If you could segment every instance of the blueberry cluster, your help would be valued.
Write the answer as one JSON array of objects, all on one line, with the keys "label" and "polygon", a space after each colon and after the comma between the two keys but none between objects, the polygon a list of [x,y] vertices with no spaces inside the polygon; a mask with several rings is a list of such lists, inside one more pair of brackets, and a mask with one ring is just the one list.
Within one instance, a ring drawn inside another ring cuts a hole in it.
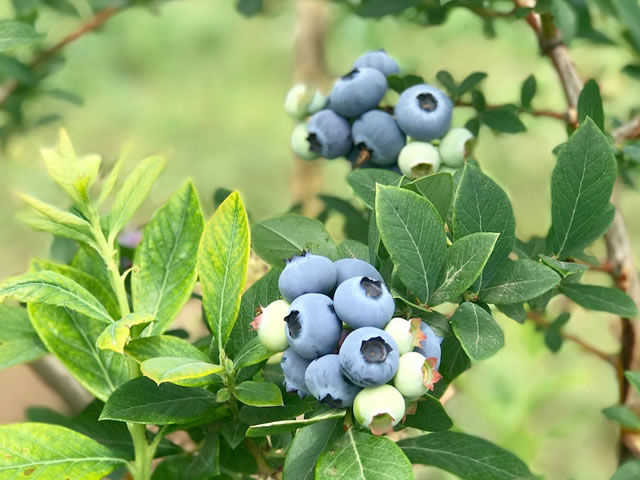
[{"label": "blueberry cluster", "polygon": [[410,178],[417,178],[443,170],[452,171],[462,166],[473,134],[464,128],[451,128],[453,105],[449,97],[436,87],[426,84],[414,85],[402,91],[394,107],[380,108],[381,101],[387,96],[389,89],[387,77],[400,73],[399,65],[383,50],[367,52],[356,60],[351,71],[336,81],[328,97],[303,85],[296,85],[289,93],[285,101],[285,110],[295,119],[302,120],[308,117],[308,121],[298,124],[294,129],[290,143],[296,155],[306,159],[313,159],[319,156],[329,159],[346,157],[354,167],[374,167],[394,170]]},{"label": "blueberry cluster", "polygon": [[379,272],[367,262],[352,258],[335,261],[305,251],[287,260],[278,284],[283,300],[276,300],[263,309],[253,324],[263,345],[272,352],[284,351],[281,362],[286,390],[302,397],[309,395],[334,408],[353,407],[355,417],[361,425],[377,434],[389,431],[404,417],[406,406],[426,394],[441,377],[438,371],[441,355],[441,340],[428,325],[417,318],[410,320],[394,317],[395,303]]}]

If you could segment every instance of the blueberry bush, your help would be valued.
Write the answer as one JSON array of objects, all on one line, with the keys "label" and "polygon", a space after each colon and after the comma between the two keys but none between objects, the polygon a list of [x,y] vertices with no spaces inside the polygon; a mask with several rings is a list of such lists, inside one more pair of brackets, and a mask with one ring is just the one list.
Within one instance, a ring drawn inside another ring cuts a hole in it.
[{"label": "blueberry bush", "polygon": [[[54,206],[25,193],[20,195],[30,212],[21,218],[34,229],[51,234],[73,252],[66,262],[33,258],[26,273],[0,281],[0,369],[53,354],[94,400],[71,418],[43,408],[29,409],[27,422],[0,426],[0,478],[179,480],[266,478],[300,480],[414,478],[413,465],[428,465],[469,480],[538,478],[526,464],[506,448],[455,429],[445,407],[455,379],[477,363],[498,353],[506,341],[496,311],[519,323],[534,321],[550,350],[556,352],[569,340],[613,366],[620,386],[620,402],[602,412],[620,427],[620,466],[613,479],[640,478],[640,416],[636,410],[640,384],[638,308],[640,286],[623,220],[611,201],[615,189],[632,188],[640,150],[639,117],[606,119],[597,81],[581,82],[566,46],[574,36],[601,43],[615,42],[594,27],[587,2],[558,0],[501,2],[363,0],[344,2],[356,16],[396,18],[428,26],[444,23],[451,9],[466,8],[484,19],[487,35],[494,35],[496,21],[526,21],[555,68],[566,95],[567,112],[539,110],[533,106],[537,85],[533,74],[523,80],[520,98],[511,104],[493,105],[481,93],[485,72],[471,72],[461,80],[442,70],[432,80],[405,70],[384,50],[364,52],[327,91],[308,84],[295,84],[284,101],[284,111],[296,121],[290,140],[293,152],[306,162],[345,161],[353,166],[347,178],[355,197],[352,202],[327,196],[326,208],[339,210],[347,220],[339,236],[329,233],[326,209],[313,218],[299,214],[299,206],[263,221],[252,221],[238,191],[217,191],[214,215],[206,219],[195,186],[188,180],[153,214],[141,233],[124,232],[165,166],[162,156],[147,157],[132,166],[125,154],[108,167],[100,155],[78,153],[63,128],[55,148],[42,148],[42,159],[50,177],[67,196],[67,205]],[[551,226],[546,236],[523,240],[516,237],[515,219],[509,196],[482,168],[482,158],[474,157],[474,146],[484,132],[526,134],[522,114],[555,118],[568,136],[553,152],[556,162],[551,179]],[[13,48],[42,41],[33,25],[41,7],[76,15],[76,3],[64,0],[14,1],[16,17],[0,21],[0,74],[6,81],[0,94],[1,140],[55,118],[31,119],[23,107],[46,93],[74,99],[71,93],[45,91],[43,81],[55,68],[64,47],[127,7],[154,7],[153,2],[91,0],[95,14],[87,24],[49,48],[36,49],[32,60],[12,56]],[[574,305],[621,318],[620,354],[613,356],[564,331]],[[640,53],[640,8],[631,0],[598,1],[599,10],[617,20],[630,49]],[[206,335],[194,339],[172,324],[191,298],[200,302]],[[270,9],[270,2],[240,0],[238,10],[249,17]],[[247,288],[247,272],[257,256],[271,268]],[[582,278],[587,271],[605,271],[609,284],[592,284]],[[465,125],[454,125],[454,109],[473,111]],[[552,315],[548,306],[556,297],[565,299],[563,313]],[[623,71],[636,77],[640,68],[632,62]],[[607,250],[591,248],[603,240]]]}]

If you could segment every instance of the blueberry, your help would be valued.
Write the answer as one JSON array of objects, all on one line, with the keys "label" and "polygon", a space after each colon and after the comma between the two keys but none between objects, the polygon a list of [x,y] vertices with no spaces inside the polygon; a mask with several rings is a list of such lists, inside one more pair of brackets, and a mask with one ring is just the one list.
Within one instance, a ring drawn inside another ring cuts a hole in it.
[{"label": "blueberry", "polygon": [[358,328],[367,326],[383,328],[393,316],[395,308],[395,303],[386,286],[380,281],[364,276],[357,276],[344,281],[339,285],[334,294],[334,307],[339,318],[353,328]]},{"label": "blueberry", "polygon": [[440,156],[437,149],[430,143],[415,141],[406,145],[400,152],[398,159],[398,165],[403,175],[413,179],[418,178],[435,173],[440,169]]},{"label": "blueberry", "polygon": [[359,116],[364,113],[377,107],[380,101],[384,96],[387,89],[387,81],[385,75],[375,68],[356,68],[347,74],[337,79],[329,96],[329,108],[346,118],[354,118]]},{"label": "blueberry", "polygon": [[449,130],[440,143],[440,155],[444,164],[450,167],[455,168],[461,167],[464,163],[464,159],[469,154],[470,144],[474,137],[472,133],[465,128],[454,128]]},{"label": "blueberry", "polygon": [[286,265],[279,278],[278,285],[280,292],[285,299],[290,302],[301,295],[308,293],[322,293],[327,294],[333,291],[336,284],[336,280],[337,274],[336,269],[332,261],[325,257],[313,254],[303,251],[301,255],[296,255],[285,261]]},{"label": "blueberry", "polygon": [[406,142],[406,137],[390,114],[379,110],[372,110],[365,113],[356,120],[352,127],[352,135],[354,145],[361,150],[367,150],[370,155],[370,161],[378,165],[387,166],[395,164],[399,154]]},{"label": "blueberry", "polygon": [[400,96],[394,111],[398,125],[408,135],[416,140],[429,141],[440,137],[446,133],[450,126],[453,106],[451,100],[440,90],[430,85],[420,84],[404,90]]},{"label": "blueberry", "polygon": [[420,345],[420,341],[427,337],[420,330],[421,322],[419,318],[408,320],[396,317],[391,319],[384,329],[393,339],[396,343],[400,355],[402,355],[413,350],[415,347]]},{"label": "blueberry", "polygon": [[313,114],[309,120],[308,127],[309,134],[307,138],[311,151],[327,159],[332,159],[347,155],[350,151],[352,147],[351,132],[351,127],[347,120],[331,110],[326,109]]},{"label": "blueberry", "polygon": [[385,331],[371,327],[364,327],[353,331],[345,340],[339,352],[342,371],[351,382],[364,387],[379,385],[386,383],[394,377],[398,367],[399,355],[397,346],[392,338]]},{"label": "blueberry", "polygon": [[279,352],[284,350],[288,347],[288,343],[285,332],[285,326],[284,317],[288,314],[289,304],[283,300],[276,300],[264,308],[261,308],[261,313],[257,316],[251,324],[257,332],[260,341],[269,351]]},{"label": "blueberry", "polygon": [[336,268],[337,274],[336,286],[338,286],[347,279],[357,276],[366,276],[375,280],[383,281],[381,274],[371,265],[363,260],[352,258],[346,258],[335,261],[334,264]]},{"label": "blueberry", "polygon": [[305,379],[305,373],[310,361],[298,355],[292,348],[288,348],[283,354],[281,360],[281,366],[284,377],[284,385],[286,392],[293,393],[297,392],[301,399],[309,393],[306,388]]},{"label": "blueberry", "polygon": [[291,147],[295,155],[306,160],[313,160],[318,156],[315,152],[311,151],[311,146],[308,139],[309,135],[307,123],[300,123],[293,130],[291,138]]},{"label": "blueberry", "polygon": [[434,384],[442,378],[440,374],[434,367],[435,359],[432,357],[428,359],[417,352],[409,352],[404,354],[400,357],[398,370],[393,380],[393,384],[404,397],[411,401],[416,399],[426,394],[428,390],[433,390]]},{"label": "blueberry", "polygon": [[363,389],[355,398],[353,410],[356,420],[364,427],[370,429],[374,435],[380,435],[392,431],[394,426],[400,422],[405,414],[405,401],[402,395],[397,389],[390,385],[382,385],[375,387]]},{"label": "blueberry", "polygon": [[413,350],[428,358],[436,358],[435,366],[436,370],[439,368],[441,359],[441,345],[443,338],[436,335],[429,325],[421,321],[420,328],[425,337],[424,339],[420,341],[420,345]]},{"label": "blueberry", "polygon": [[360,56],[354,63],[354,68],[360,68],[367,67],[374,68],[382,72],[386,76],[399,73],[400,70],[398,65],[394,59],[388,55],[384,49],[379,49],[381,50],[371,51]]},{"label": "blueberry", "polygon": [[354,398],[362,388],[355,385],[345,378],[340,369],[340,360],[338,355],[334,354],[329,354],[316,359],[311,362],[305,373],[305,379],[307,391],[318,400],[334,408],[345,408],[353,405]]},{"label": "blueberry", "polygon": [[290,305],[289,313],[285,318],[286,325],[285,330],[290,347],[299,355],[310,360],[335,351],[341,336],[342,324],[335,313],[332,300],[325,295],[314,293],[309,293],[296,298]]},{"label": "blueberry", "polygon": [[326,106],[327,98],[318,91],[313,89],[307,85],[303,84],[297,84],[288,92],[285,99],[284,108],[286,113],[296,120],[301,120],[308,115],[316,112]]}]

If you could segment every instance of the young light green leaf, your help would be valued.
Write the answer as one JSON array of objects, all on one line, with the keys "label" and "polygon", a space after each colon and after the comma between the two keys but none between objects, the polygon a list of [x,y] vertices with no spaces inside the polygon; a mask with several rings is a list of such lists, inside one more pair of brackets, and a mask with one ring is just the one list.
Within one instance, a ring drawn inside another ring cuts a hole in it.
[{"label": "young light green leaf", "polygon": [[253,337],[238,353],[234,359],[234,367],[238,369],[254,365],[263,361],[272,356],[274,352],[269,351],[265,348],[257,337]]},{"label": "young light green leaf", "polygon": [[218,208],[206,226],[199,246],[197,263],[203,295],[203,307],[216,344],[221,353],[231,333],[239,311],[242,292],[246,278],[250,246],[247,214],[238,193],[234,192],[228,196]]},{"label": "young light green leaf", "polygon": [[205,389],[183,387],[169,383],[157,385],[151,380],[145,377],[140,377],[126,383],[113,393],[107,401],[100,417],[101,420],[113,420],[137,423],[162,425],[187,423],[207,419],[221,418],[226,410],[225,406],[220,408],[216,403],[214,394]]},{"label": "young light green leaf", "polygon": [[458,432],[437,432],[427,435],[420,436],[399,441],[398,445],[407,456],[412,463],[431,465],[451,473],[465,480],[523,480],[535,478],[526,465],[515,455],[483,439]]},{"label": "young light green leaf", "polygon": [[0,426],[0,479],[5,480],[20,478],[37,477],[51,479],[74,478],[86,480],[100,480],[116,468],[126,463],[124,459],[116,457],[113,452],[90,438],[63,427],[38,423],[23,423]]},{"label": "young light green leaf", "polygon": [[377,190],[375,211],[378,230],[402,281],[422,303],[426,303],[430,295],[435,289],[437,280],[446,260],[446,238],[442,221],[435,207],[425,198],[413,192],[401,188],[378,185]]},{"label": "young light green leaf", "polygon": [[322,223],[314,219],[292,214],[263,221],[252,226],[252,246],[256,253],[265,261],[274,266],[282,267],[284,259],[300,254],[304,250],[336,260],[340,258],[339,250]]},{"label": "young light green leaf", "polygon": [[554,246],[554,251],[561,260],[579,253],[601,236],[603,232],[602,218],[606,212],[609,222],[613,219],[609,202],[616,177],[617,165],[607,139],[592,120],[587,118],[558,153],[557,164],[552,175],[552,229],[551,234]]},{"label": "young light green leaf", "polygon": [[491,179],[478,168],[467,163],[465,166],[457,188],[453,205],[452,224],[454,240],[457,240],[472,233],[485,232],[492,232],[500,234],[482,274],[481,284],[486,285],[495,275],[501,264],[505,262],[515,243],[515,221],[511,204],[505,192]]},{"label": "young light green leaf", "polygon": [[332,420],[318,423],[301,428],[294,437],[287,451],[283,471],[283,480],[314,480],[315,467],[318,458],[328,444],[338,435],[342,433],[342,421],[339,419]]},{"label": "young light green leaf", "polygon": [[117,353],[123,354],[125,346],[130,338],[130,329],[135,325],[145,326],[156,319],[153,315],[140,313],[131,313],[106,327],[96,340],[96,346],[102,350],[111,350]]},{"label": "young light green leaf", "polygon": [[374,208],[377,184],[386,185],[398,185],[401,176],[396,173],[389,170],[377,169],[356,169],[347,174],[347,181],[358,197],[360,197],[367,206],[372,209]]},{"label": "young light green leaf", "polygon": [[135,311],[148,312],[156,317],[156,322],[153,326],[153,334],[160,334],[166,329],[190,297],[197,277],[196,263],[198,248],[204,226],[204,222],[196,190],[192,183],[188,182],[173,195],[164,206],[157,211],[145,228],[142,242],[136,250],[131,284],[133,303]]},{"label": "young light green leaf", "polygon": [[448,212],[453,198],[453,178],[450,174],[442,172],[420,178],[404,185],[402,187],[408,189],[420,194],[433,203],[444,223],[447,219]]},{"label": "young light green leaf", "polygon": [[[221,372],[224,369],[218,365],[189,358],[175,357],[159,357],[146,360],[140,364],[140,369],[142,374],[159,384],[169,382],[179,385],[194,387],[199,386],[203,386],[211,383],[210,378],[211,375]],[[198,383],[194,380],[200,380]]]},{"label": "young light green leaf", "polygon": [[521,105],[525,108],[530,108],[532,100],[536,93],[537,87],[537,83],[535,78],[533,75],[529,75],[525,80],[522,85],[521,90]]},{"label": "young light green leaf", "polygon": [[441,402],[431,395],[427,395],[418,402],[415,413],[408,413],[402,423],[407,426],[421,430],[432,432],[445,431],[449,429],[453,426],[453,422],[447,414]]},{"label": "young light green leaf", "polygon": [[607,418],[625,427],[636,430],[640,429],[640,417],[629,407],[625,405],[615,405],[603,409],[602,412]]},{"label": "young light green leaf", "polygon": [[436,305],[449,301],[453,301],[469,288],[480,275],[488,260],[499,236],[497,233],[474,233],[466,236],[456,241],[452,246],[447,249],[447,261],[444,273],[444,278],[429,300],[430,305]]},{"label": "young light green leaf", "polygon": [[564,277],[577,273],[583,272],[589,269],[587,265],[570,262],[563,262],[542,254],[540,254],[539,257],[543,263],[552,268]]},{"label": "young light green leaf", "polygon": [[115,198],[110,212],[106,220],[110,239],[113,240],[135,213],[142,204],[150,192],[154,183],[164,168],[166,160],[162,157],[154,156],[142,160],[125,181]]},{"label": "young light green leaf", "polygon": [[598,84],[594,79],[589,79],[584,85],[578,99],[578,119],[579,123],[583,123],[587,117],[590,117],[599,128],[604,132],[604,113],[602,101]]},{"label": "young light green leaf", "polygon": [[414,477],[411,464],[405,455],[395,443],[386,437],[382,436],[376,436],[351,428],[327,446],[318,459],[315,472],[315,480],[380,480],[392,478],[396,480],[412,480]]},{"label": "young light green leaf", "polygon": [[560,291],[576,303],[590,310],[603,311],[629,318],[638,315],[637,307],[631,298],[622,291],[616,288],[580,284],[576,283],[562,283],[560,286]]},{"label": "young light green leaf", "polygon": [[246,436],[251,437],[256,437],[269,435],[273,435],[294,430],[317,423],[344,417],[347,411],[343,409],[331,409],[324,413],[300,420],[294,419],[277,421],[250,426],[246,433]]},{"label": "young light green leaf", "polygon": [[247,405],[260,407],[279,406],[283,405],[282,395],[280,389],[274,384],[265,382],[245,381],[236,386],[232,394],[241,402]]},{"label": "young light green leaf", "polygon": [[58,273],[49,271],[29,273],[7,279],[0,284],[0,302],[8,297],[12,297],[22,302],[34,304],[40,303],[64,307],[110,325],[113,321],[106,309],[90,292],[73,280]]},{"label": "young light green leaf", "polygon": [[509,260],[502,266],[490,283],[479,292],[479,297],[483,302],[498,304],[507,304],[520,303],[537,297],[548,291],[559,283],[560,277],[555,271],[538,262],[527,259],[520,259],[515,261]]},{"label": "young light green leaf", "polygon": [[4,305],[0,305],[0,370],[17,364],[29,362],[34,360],[47,353],[46,348],[31,325],[27,312],[24,308]]},{"label": "young light green leaf", "polygon": [[118,181],[122,167],[129,154],[132,146],[132,142],[127,142],[123,147],[116,161],[103,184],[99,195],[96,201],[96,205],[99,207],[110,196]]},{"label": "young light green leaf", "polygon": [[209,362],[210,360],[206,353],[203,352],[188,342],[178,337],[166,335],[139,338],[131,341],[125,346],[124,351],[126,355],[141,363],[153,358],[160,357],[176,357],[187,358],[204,362]]},{"label": "young light green leaf", "polygon": [[490,314],[481,307],[468,301],[459,306],[455,313],[450,320],[455,334],[467,354],[474,360],[483,360],[493,355],[504,346],[504,335],[500,327]]}]

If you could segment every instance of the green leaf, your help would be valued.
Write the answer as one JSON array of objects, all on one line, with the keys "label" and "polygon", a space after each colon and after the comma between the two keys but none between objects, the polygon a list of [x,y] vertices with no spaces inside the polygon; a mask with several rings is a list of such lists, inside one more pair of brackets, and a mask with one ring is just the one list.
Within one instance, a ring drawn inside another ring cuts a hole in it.
[{"label": "green leaf", "polygon": [[588,309],[607,312],[629,318],[638,315],[637,307],[631,298],[622,291],[616,288],[588,285],[573,283],[562,283],[560,286],[560,291],[576,303]]},{"label": "green leaf", "polygon": [[545,255],[541,254],[539,256],[543,263],[552,268],[564,277],[569,276],[569,275],[586,271],[589,267],[587,265],[570,262],[565,262],[557,260]]},{"label": "green leaf", "polygon": [[635,480],[640,478],[640,460],[629,460],[620,466],[615,473],[611,478],[611,480]]},{"label": "green leaf", "polygon": [[104,201],[111,195],[118,181],[123,165],[129,154],[132,147],[132,142],[127,142],[122,148],[114,165],[104,181],[99,195],[95,202],[97,207],[101,206]]},{"label": "green leaf", "polygon": [[130,337],[130,329],[135,325],[144,326],[155,320],[152,314],[131,313],[123,318],[107,326],[96,340],[96,346],[102,350],[110,350],[122,354],[125,346]]},{"label": "green leaf", "polygon": [[397,173],[387,170],[371,168],[372,169],[357,169],[350,172],[347,176],[347,181],[358,197],[362,199],[367,206],[372,209],[374,208],[376,192],[376,184],[387,185],[398,185],[401,178]]},{"label": "green leaf", "polygon": [[501,234],[483,271],[481,284],[486,285],[494,276],[501,264],[505,262],[515,243],[515,221],[511,204],[505,192],[491,179],[478,168],[467,163],[464,168],[454,199],[452,221],[453,234],[455,241],[472,233],[485,232],[492,232]]},{"label": "green leaf", "polygon": [[368,262],[369,258],[368,246],[360,242],[351,239],[347,239],[341,243],[338,247],[340,252],[341,258],[354,258],[362,260]]},{"label": "green leaf", "polygon": [[153,333],[158,334],[164,331],[182,308],[191,295],[197,276],[196,264],[198,248],[204,225],[201,209],[196,190],[192,183],[188,182],[173,195],[164,206],[155,213],[144,231],[143,239],[136,251],[131,283],[134,311],[148,312],[157,318],[153,327]]},{"label": "green leaf", "polygon": [[300,399],[297,395],[292,394],[287,397],[285,404],[281,406],[267,407],[259,407],[245,406],[240,409],[238,419],[242,422],[248,425],[260,424],[284,420],[293,419],[310,411],[318,405],[313,398]]},{"label": "green leaf", "polygon": [[252,247],[261,258],[270,264],[279,267],[283,267],[283,260],[294,255],[298,255],[304,250],[336,260],[340,258],[339,250],[322,223],[316,220],[298,215],[290,214],[263,221],[252,226]]},{"label": "green leaf", "polygon": [[234,192],[220,205],[205,227],[198,252],[198,268],[203,295],[203,305],[207,321],[210,327],[219,352],[221,352],[231,333],[239,311],[242,292],[246,278],[250,246],[247,214],[238,193]]},{"label": "green leaf", "polygon": [[396,92],[401,93],[406,89],[412,86],[424,83],[424,79],[419,76],[410,74],[401,76],[399,75],[388,75],[387,78],[388,86]]},{"label": "green leaf", "polygon": [[525,108],[530,108],[532,100],[536,93],[537,89],[537,83],[535,78],[533,75],[529,75],[525,80],[522,85],[521,90],[521,105]]},{"label": "green leaf", "polygon": [[294,430],[317,423],[344,417],[347,411],[343,409],[331,409],[326,412],[312,417],[299,420],[294,419],[277,421],[250,426],[246,433],[246,437],[257,437],[277,434]]},{"label": "green leaf", "polygon": [[314,480],[314,476],[317,459],[331,441],[338,435],[342,433],[342,423],[340,419],[335,419],[330,421],[321,422],[301,428],[294,437],[287,451],[283,472],[283,480]]},{"label": "green leaf", "polygon": [[527,314],[522,303],[517,303],[515,304],[495,304],[496,308],[505,315],[521,324],[525,322],[527,317]]},{"label": "green leaf", "polygon": [[579,123],[583,123],[587,117],[590,117],[597,126],[604,132],[604,113],[602,101],[598,84],[594,79],[591,79],[586,82],[579,96],[577,110],[578,108],[578,119]]},{"label": "green leaf", "polygon": [[496,304],[507,304],[520,303],[537,297],[550,290],[559,283],[560,277],[555,271],[541,263],[527,259],[520,259],[515,261],[509,260],[502,266],[490,283],[479,292],[479,298],[484,302]]},{"label": "green leaf", "polygon": [[282,395],[280,389],[274,384],[265,382],[245,381],[235,387],[233,394],[239,401],[247,405],[260,407],[277,406],[283,405]]},{"label": "green leaf", "polygon": [[375,212],[377,225],[382,239],[402,281],[422,303],[426,303],[430,295],[435,289],[435,284],[446,259],[446,238],[441,218],[432,203],[416,193],[396,187],[379,186],[377,191]]},{"label": "green leaf", "polygon": [[133,216],[149,194],[153,185],[163,169],[165,165],[165,158],[154,156],[142,160],[139,164],[127,178],[115,198],[110,212],[106,220],[108,226],[109,238],[114,239],[121,230]]},{"label": "green leaf", "polygon": [[13,20],[0,20],[0,52],[18,46],[26,45],[34,42],[42,38],[42,35],[36,32],[32,25],[26,23]]},{"label": "green leaf", "polygon": [[625,376],[631,385],[639,392],[640,392],[640,372],[629,371],[625,371]]},{"label": "green leaf", "polygon": [[616,405],[602,409],[602,413],[609,419],[616,422],[621,425],[635,430],[640,429],[640,417],[629,407],[625,405]]},{"label": "green leaf", "polygon": [[630,42],[636,52],[640,52],[640,6],[632,0],[613,0],[613,3],[618,14],[617,18],[627,29]]},{"label": "green leaf", "polygon": [[481,114],[481,121],[492,129],[502,133],[518,133],[526,131],[526,127],[518,117],[517,109],[506,107],[493,108],[485,111]]},{"label": "green leaf", "polygon": [[112,288],[110,276],[107,270],[104,262],[95,249],[87,247],[81,247],[71,261],[71,266],[75,269],[82,272],[91,277],[98,283],[103,286],[103,290],[108,292],[110,296],[114,298],[114,302],[117,308],[118,316],[114,313],[113,317],[118,317],[120,311],[115,300],[115,295]]},{"label": "green leaf", "polygon": [[184,472],[185,478],[195,480],[212,478],[220,474],[219,453],[220,455],[220,441],[219,432],[212,429],[208,432],[203,441],[200,449]]},{"label": "green leaf", "polygon": [[211,359],[203,352],[188,342],[175,336],[165,335],[139,338],[131,341],[125,346],[124,352],[130,357],[141,363],[153,358],[160,357],[178,357],[207,362]]},{"label": "green leaf", "polygon": [[[457,85],[453,77],[449,72],[445,70],[437,71],[436,78],[446,89],[450,96],[455,96],[457,92]],[[449,0],[447,1],[453,1]]]},{"label": "green leaf", "polygon": [[0,369],[2,369],[18,364],[32,361],[47,353],[46,348],[31,325],[27,312],[24,308],[4,305],[0,305]]},{"label": "green leaf", "polygon": [[482,272],[491,254],[499,236],[497,233],[474,233],[466,236],[454,242],[452,246],[447,249],[447,261],[443,280],[431,297],[429,303],[435,305],[449,301],[454,301],[472,285]]},{"label": "green leaf", "polygon": [[33,83],[36,77],[31,69],[28,65],[9,55],[4,54],[0,54],[0,76],[7,78],[14,78],[24,85],[28,85]]},{"label": "green leaf", "polygon": [[457,88],[457,95],[460,96],[469,91],[475,87],[483,80],[487,77],[487,74],[483,72],[473,72],[464,79]]},{"label": "green leaf", "polygon": [[114,322],[105,308],[96,298],[83,287],[74,281],[56,272],[43,271],[39,272],[29,273],[7,279],[0,284],[0,302],[8,297],[12,297],[22,302],[34,304],[38,303],[64,307],[82,314],[107,324]]},{"label": "green leaf", "polygon": [[144,377],[140,377],[126,383],[113,393],[106,403],[99,420],[115,420],[136,423],[161,425],[172,424],[181,424],[209,418],[214,419],[221,416],[221,411],[215,401],[215,394],[204,389],[183,387],[169,383],[157,385],[150,379]]},{"label": "green leaf", "polygon": [[118,467],[124,465],[125,461],[116,457],[112,451],[89,438],[76,432],[60,426],[35,423],[24,423],[0,426],[0,480],[22,478],[26,478],[30,476],[50,479],[75,478],[86,480],[99,480]]},{"label": "green leaf", "polygon": [[408,439],[402,440],[397,443],[412,463],[431,465],[451,473],[465,480],[515,480],[534,479],[533,475],[522,461],[513,454],[483,439],[457,432],[439,432]]},{"label": "green leaf", "polygon": [[[219,365],[200,361],[189,358],[175,357],[158,357],[146,360],[140,365],[140,369],[143,375],[150,378],[158,384],[169,382],[179,385],[195,387],[209,384],[211,375],[221,372],[224,369]],[[193,381],[200,380],[200,382]]]},{"label": "green leaf", "polygon": [[[606,138],[591,119],[586,119],[559,152],[557,163],[552,176],[552,236],[555,253],[562,259],[579,253],[601,236],[603,231],[598,219],[603,217],[604,212],[611,209],[609,202],[616,177],[616,161]],[[599,227],[594,228],[594,221]]]},{"label": "green leaf", "polygon": [[420,178],[404,185],[402,187],[408,189],[420,194],[429,200],[437,209],[444,223],[447,219],[448,212],[453,198],[453,178],[450,174],[442,172]]},{"label": "green leaf", "polygon": [[378,480],[392,478],[396,480],[412,480],[414,477],[411,464],[404,454],[393,441],[383,436],[375,436],[350,428],[347,432],[337,438],[328,446],[320,456],[316,465],[315,480],[341,479],[356,480]]},{"label": "green leaf", "polygon": [[493,355],[504,346],[504,335],[501,328],[489,313],[479,306],[469,302],[465,302],[459,306],[455,313],[450,320],[455,334],[467,354],[474,360],[483,360]]},{"label": "green leaf", "polygon": [[259,338],[255,337],[247,343],[245,345],[234,358],[234,368],[238,369],[254,365],[263,361],[272,356],[274,352],[269,351],[262,344],[259,339]]},{"label": "green leaf", "polygon": [[442,359],[439,371],[443,376],[443,380],[435,385],[437,386],[441,383],[444,385],[449,384],[463,372],[470,368],[471,363],[460,342],[455,336],[448,336],[450,337],[445,337],[441,345]]},{"label": "green leaf", "polygon": [[430,395],[426,395],[422,400],[418,401],[417,405],[416,412],[412,414],[407,414],[403,423],[404,425],[421,430],[431,432],[446,431],[452,427],[453,423],[447,414],[441,402],[437,399]]}]

